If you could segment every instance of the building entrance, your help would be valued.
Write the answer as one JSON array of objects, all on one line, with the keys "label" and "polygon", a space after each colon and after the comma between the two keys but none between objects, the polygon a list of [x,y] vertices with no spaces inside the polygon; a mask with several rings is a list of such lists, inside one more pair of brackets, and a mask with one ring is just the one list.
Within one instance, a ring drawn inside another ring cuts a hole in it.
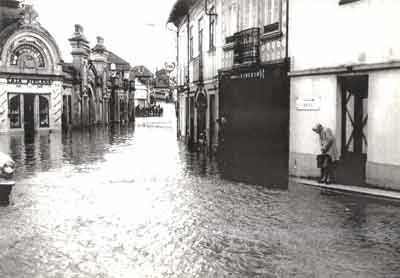
[{"label": "building entrance", "polygon": [[342,77],[339,81],[342,89],[341,96],[342,99],[341,104],[342,108],[341,115],[341,158],[338,165],[337,178],[338,182],[343,184],[358,185],[365,184],[367,151],[368,146],[367,135],[368,131],[367,127],[368,117],[368,76],[352,76],[350,77]]},{"label": "building entrance", "polygon": [[196,142],[199,144],[204,144],[206,141],[206,122],[207,102],[207,97],[204,92],[199,92],[196,98],[197,113],[197,133],[196,131],[197,138]]},{"label": "building entrance", "polygon": [[241,70],[222,73],[221,79],[219,109],[221,118],[218,154],[222,175],[226,178],[246,182],[286,188],[288,183],[287,174],[288,170],[289,118],[289,90],[286,64],[278,64],[262,67],[245,68]]},{"label": "building entrance", "polygon": [[34,102],[35,98],[33,94],[25,94],[24,97],[24,127],[25,135],[28,136],[33,136],[35,131],[35,115]]}]

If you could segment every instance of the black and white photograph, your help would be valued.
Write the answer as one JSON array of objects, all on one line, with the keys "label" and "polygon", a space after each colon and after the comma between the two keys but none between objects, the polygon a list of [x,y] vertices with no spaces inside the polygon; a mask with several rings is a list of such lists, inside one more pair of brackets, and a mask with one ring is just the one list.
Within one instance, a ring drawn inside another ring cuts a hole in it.
[{"label": "black and white photograph", "polygon": [[112,0],[0,0],[0,278],[340,278],[400,278],[400,0]]}]

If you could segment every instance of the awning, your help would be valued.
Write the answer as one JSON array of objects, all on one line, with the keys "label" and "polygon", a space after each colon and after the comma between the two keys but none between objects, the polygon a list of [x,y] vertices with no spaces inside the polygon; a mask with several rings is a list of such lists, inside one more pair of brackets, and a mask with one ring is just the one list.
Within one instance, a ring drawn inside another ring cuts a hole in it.
[{"label": "awning", "polygon": [[172,23],[176,26],[178,26],[179,22],[183,16],[184,17],[187,14],[190,8],[197,0],[177,0],[172,9],[169,16],[167,23]]}]

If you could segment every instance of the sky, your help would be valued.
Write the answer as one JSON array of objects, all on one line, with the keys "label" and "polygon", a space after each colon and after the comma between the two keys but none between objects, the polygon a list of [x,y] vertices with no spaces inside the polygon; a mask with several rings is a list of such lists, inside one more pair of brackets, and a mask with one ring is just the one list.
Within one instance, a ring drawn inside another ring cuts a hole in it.
[{"label": "sky", "polygon": [[[79,24],[83,25],[85,37],[90,41],[91,48],[95,45],[97,36],[103,36],[106,48],[127,61],[133,66],[138,65],[144,65],[154,72],[156,68],[162,68],[165,62],[174,62],[176,55],[176,33],[167,29],[166,22],[175,0],[114,0],[110,1],[100,0],[70,0],[66,1],[48,0],[24,0],[28,4],[32,4],[39,15],[38,20],[44,28],[50,32],[57,42],[61,50],[64,61],[69,62],[73,59],[70,54],[71,48],[68,40],[74,32],[74,25]],[[174,29],[170,23],[169,28]]]}]

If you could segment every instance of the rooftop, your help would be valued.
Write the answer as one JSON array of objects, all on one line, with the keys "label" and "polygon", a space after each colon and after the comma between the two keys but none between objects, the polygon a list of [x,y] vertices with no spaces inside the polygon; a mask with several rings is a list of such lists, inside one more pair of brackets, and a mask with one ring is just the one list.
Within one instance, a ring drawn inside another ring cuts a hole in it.
[{"label": "rooftop", "polygon": [[184,16],[187,14],[190,8],[197,0],[177,0],[174,5],[170,13],[167,23],[173,23],[176,27],[179,23],[179,22],[182,18]]},{"label": "rooftop", "polygon": [[115,64],[117,70],[124,71],[130,71],[131,67],[129,63],[114,53],[108,50],[107,49],[108,58],[108,62],[111,64]]}]

